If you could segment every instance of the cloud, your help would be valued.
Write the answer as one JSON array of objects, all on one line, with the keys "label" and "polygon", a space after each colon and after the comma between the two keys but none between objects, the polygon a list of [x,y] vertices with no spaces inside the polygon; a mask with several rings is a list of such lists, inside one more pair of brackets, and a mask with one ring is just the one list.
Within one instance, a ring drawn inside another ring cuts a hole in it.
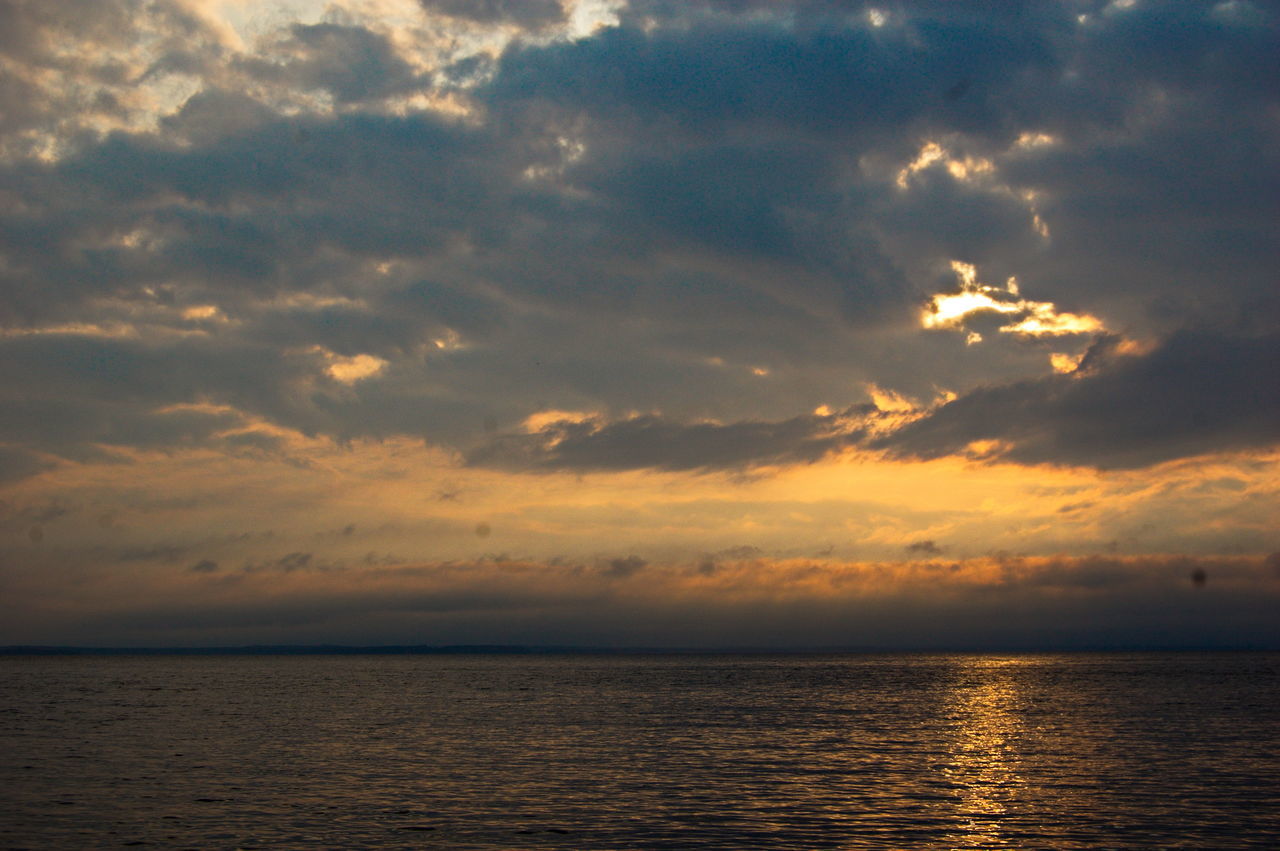
[{"label": "cloud", "polygon": [[4,446],[0,446],[0,482],[20,480],[48,469],[52,466],[50,462],[33,453],[23,449]]},{"label": "cloud", "polygon": [[1280,334],[1244,338],[1219,333],[1186,331],[1174,335],[1146,355],[1108,356],[1106,344],[1094,347],[1101,364],[1088,357],[1077,372],[976,389],[894,432],[869,442],[871,447],[887,449],[899,455],[927,458],[963,452],[974,443],[992,441],[981,450],[985,457],[1019,462],[1093,466],[1101,468],[1132,468],[1214,451],[1261,448],[1280,442],[1280,380],[1271,367],[1280,357]]},{"label": "cloud", "polygon": [[159,120],[161,129],[193,144],[204,144],[223,137],[246,133],[275,119],[278,115],[266,105],[242,92],[210,87],[195,93],[184,102],[179,109]]},{"label": "cloud", "polygon": [[7,531],[22,530],[34,525],[47,524],[76,513],[79,507],[57,500],[19,506],[0,502],[0,528]]},{"label": "cloud", "polygon": [[[975,314],[996,314],[1000,332],[1033,337],[1048,337],[1083,334],[1095,334],[1103,330],[1103,323],[1094,316],[1058,312],[1053,304],[1020,299],[1016,279],[1011,277],[1003,289],[976,283],[976,269],[970,264],[952,260],[951,265],[960,279],[960,290],[956,293],[940,293],[932,296],[921,318],[922,325],[927,328],[963,328]],[[970,342],[981,342],[982,336],[970,331]],[[998,317],[1009,317],[1007,323]]]},{"label": "cloud", "polygon": [[[504,59],[502,72],[492,85],[490,96],[510,100],[529,97],[582,107],[609,119],[631,112],[654,117],[694,134],[719,134],[740,127],[788,127],[855,138],[880,135],[889,126],[909,124],[927,112],[963,122],[966,130],[1002,116],[990,109],[1018,80],[1014,72],[1050,67],[1054,58],[1050,30],[1010,19],[981,21],[932,15],[926,10],[920,25],[874,32],[861,13],[853,16],[836,9],[794,20],[787,14],[703,15],[694,7],[668,6],[655,14],[623,16],[623,25],[603,31],[593,38],[545,47],[514,48]],[[983,95],[949,107],[943,94],[962,78]],[[988,129],[1001,130],[999,119]]]},{"label": "cloud", "polygon": [[923,540],[913,541],[904,548],[910,553],[932,556],[940,555],[943,549],[937,545],[936,542],[930,539],[921,539]]},{"label": "cloud", "polygon": [[324,562],[316,558],[314,553],[303,551],[294,551],[278,557],[260,561],[247,563],[241,568],[243,574],[254,574],[266,571],[287,574],[296,572],[311,573],[320,573],[336,571],[340,571],[344,569],[343,565]]},{"label": "cloud", "polygon": [[66,0],[51,3],[34,0],[10,0],[0,7],[0,53],[6,61],[6,72],[0,87],[0,158],[48,155],[71,137],[104,129],[145,125],[140,120],[168,73],[200,74],[214,70],[223,47],[219,32],[182,3],[145,3],[134,0]]},{"label": "cloud", "polygon": [[1178,333],[1145,353],[1126,353],[1116,337],[1102,335],[1073,372],[980,388],[931,409],[906,410],[898,419],[873,405],[854,406],[838,414],[816,413],[778,422],[679,423],[651,414],[610,421],[595,416],[544,422],[530,433],[497,435],[466,456],[470,464],[522,470],[727,469],[810,463],[845,449],[886,450],[895,456],[929,459],[958,454],[990,460],[1103,468],[1137,468],[1213,452],[1265,448],[1280,440],[1280,386],[1270,366],[1280,357],[1280,336],[1248,337],[1190,331]]},{"label": "cloud", "polygon": [[624,558],[614,558],[607,561],[603,573],[609,577],[626,579],[641,571],[647,566],[648,562],[636,556],[629,556]]},{"label": "cloud", "polygon": [[[135,547],[126,548],[115,554],[116,561],[124,562],[151,561],[159,561],[169,563],[175,562],[187,553],[188,548],[184,546],[170,545],[161,545],[157,546]],[[197,572],[210,570],[209,568],[198,566],[206,563],[202,561],[190,569]]]},{"label": "cloud", "polygon": [[692,423],[673,422],[654,415],[642,415],[610,422],[595,418],[550,421],[533,433],[500,435],[483,444],[466,456],[470,464],[525,470],[619,470],[645,468],[669,470],[730,469],[769,464],[813,463],[831,452],[855,443],[864,432],[849,419],[874,413],[875,405],[856,406],[838,414],[811,414],[780,422]]},{"label": "cloud", "polygon": [[[988,440],[1005,460],[1128,468],[1209,451],[1274,445],[1261,367],[1280,311],[1273,275],[1280,197],[1275,88],[1279,19],[1263,4],[1145,3],[1105,10],[1059,3],[888,3],[879,16],[837,3],[632,2],[617,9],[618,22],[571,39],[553,34],[567,13],[559,2],[422,2],[423,18],[398,27],[368,4],[238,40],[188,4],[121,2],[7,3],[0,8],[5,80],[0,86],[0,405],[0,476],[20,482],[58,459],[101,460],[117,450],[168,447],[270,452],[281,430],[336,439],[413,437],[463,453],[473,463],[512,470],[737,469],[806,463],[858,445],[929,459]],[[868,382],[925,401],[946,390],[959,398],[890,434],[799,412],[856,404]],[[1156,343],[1155,352],[1084,369],[1084,331],[1104,328]],[[920,328],[920,309],[963,295],[977,300],[955,322],[984,342]],[[545,409],[600,411],[600,419],[513,435],[514,425]],[[995,282],[1018,278],[1020,293],[976,284],[956,292],[950,264],[959,259]]]},{"label": "cloud", "polygon": [[[1272,616],[1279,589],[1273,569],[1262,556],[1193,558],[1177,556],[1094,557],[994,557],[952,561],[862,562],[768,558],[720,559],[712,572],[695,563],[648,564],[644,583],[620,582],[608,571],[582,571],[582,566],[521,560],[426,563],[320,574],[273,570],[228,577],[223,570],[182,571],[166,587],[141,588],[121,578],[80,580],[99,592],[56,610],[17,611],[6,597],[1,642],[39,643],[55,633],[63,642],[114,645],[184,645],[331,642],[355,644],[411,644],[504,643],[542,645],[685,647],[743,646],[949,649],[962,648],[1217,647],[1274,646],[1280,639]],[[1192,583],[1195,570],[1207,576],[1203,589]]]},{"label": "cloud", "polygon": [[562,22],[566,15],[561,0],[419,0],[423,8],[430,13],[436,13],[480,23],[510,22],[524,27],[537,28]]},{"label": "cloud", "polygon": [[375,100],[423,86],[410,64],[401,57],[386,36],[360,26],[321,23],[311,25],[295,24],[290,27],[288,36],[273,44],[273,52],[285,57],[283,61],[253,57],[239,60],[240,67],[252,76],[272,85],[303,89],[322,89],[330,94],[336,102],[344,104]]}]

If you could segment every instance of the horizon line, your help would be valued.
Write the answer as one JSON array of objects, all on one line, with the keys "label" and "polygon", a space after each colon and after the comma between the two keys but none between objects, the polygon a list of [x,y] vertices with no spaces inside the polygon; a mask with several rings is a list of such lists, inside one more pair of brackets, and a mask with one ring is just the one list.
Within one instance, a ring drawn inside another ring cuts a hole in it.
[{"label": "horizon line", "polygon": [[196,646],[107,646],[18,644],[0,646],[0,656],[185,655],[874,655],[897,654],[1031,655],[1093,653],[1270,653],[1280,652],[1276,645],[1229,645],[1225,646],[1132,644],[1061,646],[988,646],[960,645],[953,647],[923,646],[841,646],[773,647],[746,646],[692,647],[484,644],[429,645],[425,644],[355,645],[319,643],[315,644],[263,644]]}]

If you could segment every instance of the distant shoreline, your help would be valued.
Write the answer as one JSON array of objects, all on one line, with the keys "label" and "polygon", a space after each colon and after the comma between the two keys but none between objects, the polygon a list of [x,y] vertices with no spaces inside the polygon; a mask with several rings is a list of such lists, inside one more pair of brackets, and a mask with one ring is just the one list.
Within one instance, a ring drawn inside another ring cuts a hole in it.
[{"label": "distant shoreline", "polygon": [[722,648],[606,647],[497,645],[386,645],[360,646],[322,644],[318,645],[262,645],[195,647],[100,647],[45,645],[18,645],[0,646],[0,656],[205,656],[442,655],[583,655],[616,656],[656,655],[675,656],[754,655],[790,656],[850,655],[1005,655],[1163,653],[1277,653],[1280,648],[1240,646],[1209,647],[1201,646],[1150,646],[1010,648],[990,647],[924,648],[793,648],[729,647]]}]

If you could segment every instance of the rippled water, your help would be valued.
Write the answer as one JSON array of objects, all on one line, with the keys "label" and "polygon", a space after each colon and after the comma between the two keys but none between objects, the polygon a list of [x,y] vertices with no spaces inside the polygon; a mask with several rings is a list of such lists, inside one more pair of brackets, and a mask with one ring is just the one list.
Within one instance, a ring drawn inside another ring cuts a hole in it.
[{"label": "rippled water", "polygon": [[726,656],[132,656],[0,658],[0,846],[13,848],[176,847],[717,848],[1280,847],[1280,655],[1082,655],[1001,657],[970,655]]}]

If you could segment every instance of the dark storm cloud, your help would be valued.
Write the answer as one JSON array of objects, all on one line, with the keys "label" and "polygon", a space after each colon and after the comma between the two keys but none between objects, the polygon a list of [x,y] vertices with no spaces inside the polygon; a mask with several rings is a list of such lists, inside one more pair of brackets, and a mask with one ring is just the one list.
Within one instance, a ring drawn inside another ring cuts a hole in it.
[{"label": "dark storm cloud", "polygon": [[977,389],[870,445],[902,455],[930,458],[963,451],[972,441],[994,440],[1004,442],[995,457],[1021,462],[1093,466],[1103,468],[1132,468],[1211,451],[1265,447],[1280,440],[1280,333],[1250,339],[1205,332],[1182,332],[1170,338],[1147,356],[1102,356],[1100,364],[1082,363],[1083,372]]},{"label": "dark storm cloud", "polygon": [[[0,2],[0,50],[17,71],[0,81],[0,327],[1,477],[37,473],[45,455],[88,459],[104,447],[222,445],[232,451],[271,450],[266,435],[224,436],[238,414],[172,409],[207,402],[309,433],[340,438],[412,434],[468,451],[471,462],[523,469],[705,469],[808,462],[865,438],[800,411],[855,402],[865,381],[925,398],[945,386],[961,398],[875,445],[911,457],[936,457],[983,438],[1007,441],[1010,460],[1128,467],[1219,448],[1267,446],[1277,440],[1257,358],[1275,358],[1268,333],[1280,319],[1275,273],[1280,231],[1280,146],[1277,142],[1280,14],[1264,3],[883,3],[880,19],[849,3],[635,2],[619,10],[620,23],[582,38],[515,41],[496,59],[450,55],[455,73],[422,73],[379,28],[343,19],[288,27],[237,54],[201,19],[173,3]],[[1026,293],[1161,343],[1150,356],[1116,360],[1076,376],[1025,380],[1047,360],[1044,346],[998,334],[967,350],[959,335],[920,337],[916,313],[927,296],[948,287],[948,260],[977,263],[985,281],[1017,275]],[[428,17],[546,29],[564,17],[560,3],[423,2]],[[130,103],[137,87],[179,71],[200,88],[151,126]],[[507,428],[546,408],[612,412],[600,421],[475,443],[484,422]],[[455,97],[476,107],[466,118],[388,111],[387,98],[410,93]],[[328,356],[385,359],[378,374],[341,386],[327,375]],[[895,179],[929,141],[952,157]],[[42,133],[62,134],[55,161],[34,157]],[[1018,146],[1021,134],[1046,133],[1044,144]],[[304,108],[321,93],[336,109]],[[100,330],[47,333],[60,323]],[[1037,232],[1031,203],[1052,235]],[[987,173],[952,166],[988,163]]]}]

